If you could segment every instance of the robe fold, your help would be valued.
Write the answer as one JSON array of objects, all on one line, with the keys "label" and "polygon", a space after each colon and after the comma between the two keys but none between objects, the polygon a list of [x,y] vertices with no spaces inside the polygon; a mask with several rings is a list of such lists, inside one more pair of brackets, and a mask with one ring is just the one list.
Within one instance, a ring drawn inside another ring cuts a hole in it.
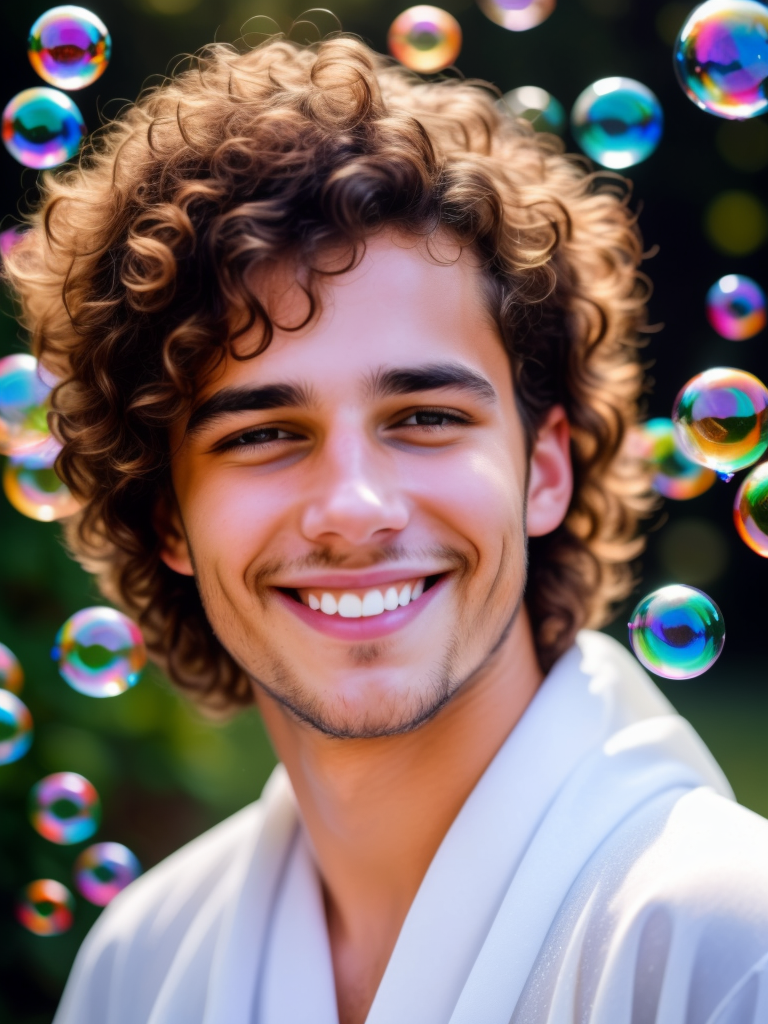
[{"label": "robe fold", "polygon": [[[443,840],[408,913],[365,1024],[768,1024],[768,822],[735,804],[727,781],[702,742],[622,647],[604,635],[584,631],[548,675],[530,705],[477,784]],[[78,955],[54,1024],[339,1024],[321,884],[286,773],[279,766],[256,802],[183,848],[134,883],[105,910]]]}]

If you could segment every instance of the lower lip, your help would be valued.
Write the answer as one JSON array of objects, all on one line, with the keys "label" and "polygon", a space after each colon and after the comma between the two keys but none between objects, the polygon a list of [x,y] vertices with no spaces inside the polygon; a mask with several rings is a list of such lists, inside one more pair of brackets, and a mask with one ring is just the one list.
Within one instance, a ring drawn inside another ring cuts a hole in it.
[{"label": "lower lip", "polygon": [[423,593],[421,597],[405,606],[370,617],[344,618],[337,614],[330,616],[320,611],[316,611],[290,597],[279,590],[275,590],[277,597],[294,615],[317,631],[334,638],[349,642],[363,642],[377,639],[386,636],[407,625],[417,617],[443,588],[447,580],[447,575],[442,575],[431,588]]}]

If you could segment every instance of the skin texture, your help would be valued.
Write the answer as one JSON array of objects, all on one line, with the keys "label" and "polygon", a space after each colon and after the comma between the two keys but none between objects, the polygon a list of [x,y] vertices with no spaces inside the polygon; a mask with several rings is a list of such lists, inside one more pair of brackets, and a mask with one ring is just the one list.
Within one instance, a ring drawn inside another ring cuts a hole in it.
[{"label": "skin texture", "polygon": [[[513,396],[509,363],[483,298],[481,274],[471,257],[443,239],[438,260],[419,242],[386,234],[371,240],[359,267],[327,282],[320,318],[296,333],[278,329],[270,348],[252,360],[229,359],[202,391],[202,406],[227,392],[275,384],[299,386],[305,402],[271,409],[234,409],[200,421],[186,437],[182,423],[175,433],[172,473],[177,507],[159,512],[166,564],[180,573],[195,574],[210,621],[225,646],[254,679],[256,699],[275,747],[290,775],[323,881],[341,1024],[363,1024],[419,884],[448,828],[479,778],[526,708],[542,679],[524,603],[526,537],[554,530],[567,511],[572,489],[568,425],[561,407],[550,410],[527,460],[524,434]],[[362,619],[359,636],[335,636],[296,613],[294,599],[277,589],[342,581],[340,589],[381,570],[407,579],[439,574],[439,584],[412,605],[403,624],[380,637],[366,636],[373,619]],[[390,395],[375,386],[386,371],[437,365],[468,371],[492,385],[490,390],[457,385]],[[306,306],[289,267],[282,267],[266,282],[272,314],[285,326],[302,321]]]}]

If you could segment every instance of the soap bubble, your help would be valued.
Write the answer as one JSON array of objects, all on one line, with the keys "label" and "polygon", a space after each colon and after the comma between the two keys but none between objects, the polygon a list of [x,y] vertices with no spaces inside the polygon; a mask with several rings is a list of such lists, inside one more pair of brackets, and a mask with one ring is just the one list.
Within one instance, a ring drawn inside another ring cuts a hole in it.
[{"label": "soap bubble", "polygon": [[682,28],[675,47],[674,62],[678,79],[686,95],[703,110],[724,118],[741,119],[757,116],[768,109],[768,7],[755,0],[708,0],[692,11]]},{"label": "soap bubble", "polygon": [[503,95],[501,102],[514,117],[520,117],[529,120],[538,131],[542,131],[562,134],[565,127],[566,119],[565,111],[560,102],[543,89],[535,86],[523,86],[512,90]]},{"label": "soap bubble", "polygon": [[391,54],[409,69],[422,73],[431,73],[441,71],[455,62],[461,50],[462,36],[460,25],[452,15],[436,6],[418,5],[405,10],[393,21],[388,34],[388,46]]},{"label": "soap bubble", "polygon": [[109,607],[90,607],[77,612],[66,621],[58,633],[51,656],[58,661],[60,674],[72,688],[85,695],[100,698],[110,697],[121,694],[137,683],[146,662],[146,652],[141,632],[136,624],[121,612]]},{"label": "soap bubble", "polygon": [[142,873],[138,859],[128,848],[121,844],[113,842],[104,842],[92,845],[86,849],[77,857],[74,867],[75,886],[84,898],[98,906],[105,906]]},{"label": "soap bubble", "polygon": [[19,353],[0,359],[0,451],[6,454],[19,455],[38,450],[49,443],[50,437],[47,422],[47,401],[50,389],[39,374],[37,361],[31,354]]},{"label": "soap bubble", "polygon": [[31,715],[25,704],[13,693],[6,689],[0,689],[0,765],[8,764],[18,760],[25,755],[31,746],[33,735],[33,724]]},{"label": "soap bubble", "polygon": [[24,675],[22,667],[20,663],[12,651],[4,644],[0,643],[0,688],[7,690],[17,695],[22,691],[24,680]]},{"label": "soap bubble", "polygon": [[75,903],[72,893],[62,884],[52,879],[41,879],[33,882],[26,886],[16,907],[16,919],[29,931],[40,936],[50,936],[59,935],[69,930],[72,925],[74,917]]},{"label": "soap bubble", "polygon": [[629,638],[631,646],[638,659],[647,669],[660,676],[672,679],[689,679],[702,674],[712,666],[721,653],[725,638],[725,629],[722,614],[712,599],[702,591],[689,586],[674,584],[654,591],[641,600],[633,611],[629,625]]},{"label": "soap bubble", "polygon": [[572,130],[578,144],[591,159],[611,169],[624,169],[643,161],[653,153],[660,141],[663,129],[663,112],[658,100],[652,91],[642,84],[632,79],[621,77],[613,77],[600,80],[587,87],[576,100],[571,115]]},{"label": "soap bubble", "polygon": [[35,87],[24,90],[11,99],[4,109],[2,117],[2,137],[6,148],[15,159],[25,166],[36,169],[52,168],[72,158],[77,152],[86,133],[86,127],[79,109],[71,98],[58,90],[42,87]]},{"label": "soap bubble", "polygon": [[35,784],[30,793],[29,805],[30,819],[34,828],[44,838],[59,845],[70,845],[89,839],[96,831],[99,825],[101,810],[99,798],[96,789],[88,779],[74,772],[59,772],[45,777]]},{"label": "soap bubble", "polygon": [[730,274],[721,278],[709,289],[706,299],[706,309],[709,322],[720,335],[730,340],[744,340],[752,337],[764,328],[766,321],[766,300],[764,292],[754,280],[743,275]]},{"label": "soap bubble", "polygon": [[768,463],[763,463],[754,468],[744,480],[738,490],[734,504],[734,521],[738,532],[744,542],[754,551],[762,557],[768,557]]},{"label": "soap bubble", "polygon": [[756,462],[768,447],[768,391],[758,378],[744,371],[721,367],[708,370],[694,377],[685,385],[676,398],[672,415],[679,444],[689,458],[722,474],[731,474]]},{"label": "soap bubble", "polygon": [[28,56],[33,68],[42,79],[60,89],[77,90],[92,84],[105,71],[111,55],[111,38],[105,25],[96,15],[82,7],[67,5],[52,8],[40,16],[31,27],[28,42]]},{"label": "soap bubble", "polygon": [[80,504],[61,480],[53,467],[58,453],[58,446],[53,446],[51,450],[8,458],[3,475],[3,487],[10,504],[25,516],[41,522],[51,522],[67,517],[79,510]]},{"label": "soap bubble", "polygon": [[478,5],[481,11],[493,22],[511,31],[525,31],[537,26],[546,20],[554,11],[556,4],[556,0],[530,0],[526,3],[519,0],[478,0]]},{"label": "soap bubble", "polygon": [[701,495],[713,485],[716,479],[714,471],[691,461],[681,452],[675,438],[674,424],[670,418],[654,418],[640,428],[640,442],[638,454],[654,472],[652,484],[653,488],[664,497],[676,500],[687,500]]}]

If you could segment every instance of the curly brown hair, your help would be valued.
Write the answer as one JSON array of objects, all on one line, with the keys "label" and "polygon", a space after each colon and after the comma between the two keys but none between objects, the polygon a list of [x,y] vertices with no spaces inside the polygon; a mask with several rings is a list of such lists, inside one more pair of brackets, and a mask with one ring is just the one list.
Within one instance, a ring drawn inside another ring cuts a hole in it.
[{"label": "curly brown hair", "polygon": [[273,324],[258,295],[258,271],[290,258],[303,269],[313,317],[322,255],[331,247],[346,246],[350,268],[361,258],[367,237],[387,227],[426,237],[445,230],[479,257],[488,283],[488,300],[507,351],[529,445],[547,409],[562,402],[571,423],[575,488],[566,521],[553,533],[530,541],[527,598],[542,667],[548,669],[583,625],[600,626],[631,587],[630,561],[640,552],[637,521],[649,506],[643,479],[627,470],[620,450],[625,431],[636,419],[642,379],[636,340],[643,326],[647,284],[638,270],[642,249],[625,182],[592,173],[583,159],[563,154],[561,142],[507,116],[486,83],[447,79],[425,82],[349,35],[339,34],[307,47],[277,37],[246,53],[219,43],[207,48],[174,78],[147,92],[93,138],[77,165],[44,177],[41,202],[29,217],[30,229],[6,262],[37,357],[62,380],[52,397],[52,428],[64,445],[56,468],[84,506],[67,524],[67,539],[76,558],[97,576],[103,594],[140,622],[151,655],[180,687],[210,709],[252,702],[252,684],[212,632],[193,581],[163,564],[153,518],[160,496],[170,494],[169,426],[188,416],[206,379],[243,331],[262,325],[260,352],[270,343]]}]

